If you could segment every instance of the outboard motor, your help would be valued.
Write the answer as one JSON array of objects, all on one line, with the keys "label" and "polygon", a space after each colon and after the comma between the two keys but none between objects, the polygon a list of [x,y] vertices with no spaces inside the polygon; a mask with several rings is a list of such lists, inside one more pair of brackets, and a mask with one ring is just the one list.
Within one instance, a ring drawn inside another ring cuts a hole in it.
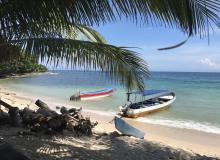
[{"label": "outboard motor", "polygon": [[130,101],[128,101],[127,104],[126,104],[123,106],[119,106],[120,114],[123,116],[127,117],[127,110],[128,112],[130,105],[133,103]]},{"label": "outboard motor", "polygon": [[79,101],[80,99],[80,92],[78,92],[76,93],[70,97],[70,101]]}]

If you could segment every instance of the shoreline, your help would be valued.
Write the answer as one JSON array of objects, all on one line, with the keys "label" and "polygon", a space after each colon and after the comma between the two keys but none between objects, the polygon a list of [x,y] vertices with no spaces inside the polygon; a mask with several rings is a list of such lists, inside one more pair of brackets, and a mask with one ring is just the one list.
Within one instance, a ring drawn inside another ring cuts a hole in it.
[{"label": "shoreline", "polygon": [[[148,117],[139,117],[134,121],[145,123],[159,125],[170,127],[186,129],[190,129],[203,132],[210,133],[219,134],[220,136],[220,125],[214,124],[207,122],[200,122],[192,120],[176,119],[169,118],[169,119],[161,117],[159,118],[155,118],[150,116]],[[27,91],[23,92],[22,93],[17,90],[11,90],[12,87],[1,86],[5,88],[11,92],[17,93],[23,97],[32,98],[34,102],[38,99],[40,99],[47,102],[50,102],[50,105],[54,106],[58,105],[62,106],[63,105],[72,107],[73,106],[78,108],[83,107],[83,110],[89,112],[101,114],[103,114],[107,116],[113,116],[118,113],[117,112],[112,110],[107,110],[109,111],[103,110],[99,110],[98,108],[94,108],[94,103],[91,109],[90,106],[92,105],[86,104],[87,105],[79,104],[73,104],[72,102],[68,102],[68,99],[64,100],[64,99],[55,98],[51,96],[47,96],[39,95],[35,93],[31,93]],[[51,74],[50,72],[46,74]]]},{"label": "shoreline", "polygon": [[35,76],[47,74],[51,74],[53,72],[47,71],[45,72],[37,72],[23,73],[17,73],[3,74],[0,75],[0,79],[4,79],[17,78],[22,78],[26,77]]},{"label": "shoreline", "polygon": [[[220,157],[220,134],[208,133],[191,129],[179,128],[167,126],[156,124],[145,123],[136,121],[131,119],[125,118],[127,122],[138,128],[142,130],[146,133],[145,139],[148,141],[159,144],[172,147],[176,149],[182,149],[189,152],[209,156],[216,157]],[[116,130],[113,123],[109,123],[115,116],[107,113],[105,115],[101,110],[100,112],[89,110],[83,109],[83,113],[85,116],[89,116],[92,121],[97,121],[99,122],[98,126],[94,130],[95,132],[102,133],[110,133]],[[3,88],[0,86],[1,90],[0,91],[1,96],[11,97],[17,104],[24,105],[28,103],[33,103],[38,98],[33,96],[29,96],[25,93],[21,93],[12,91],[12,90],[7,88]],[[74,107],[61,102],[57,103],[57,102],[48,101],[46,96],[44,100],[51,108],[55,109],[55,106],[60,106],[61,104],[67,107]]]},{"label": "shoreline", "polygon": [[[209,133],[215,133],[220,134],[220,122],[215,112],[214,117],[209,118],[209,114],[207,118],[196,113],[198,111],[194,109],[194,111],[188,113],[181,109],[182,104],[180,102],[180,105],[174,104],[174,107],[169,111],[171,116],[166,116],[170,114],[165,113],[160,116],[160,114],[151,115],[147,117],[142,117],[135,119],[144,123],[156,124],[170,127],[169,126],[173,127],[191,129],[201,131]],[[100,112],[104,114],[108,115],[108,112],[111,116],[113,113],[117,115],[118,108],[116,107],[122,104],[118,99],[121,95],[117,94],[115,99],[114,97],[109,101],[106,97],[106,102],[110,105],[105,105],[105,99],[100,100],[101,103],[95,101],[83,102],[76,103],[70,102],[68,97],[73,93],[67,88],[69,94],[65,94],[65,96],[62,96],[63,92],[65,92],[65,88],[61,87],[61,89],[53,89],[57,87],[50,86],[53,91],[50,94],[50,88],[43,86],[38,86],[42,89],[40,91],[34,84],[33,88],[34,92],[32,92],[32,86],[23,89],[26,91],[21,93],[18,92],[24,88],[14,85],[15,87],[12,82],[9,88],[13,88],[14,91],[27,97],[37,97],[43,100],[51,102],[62,105],[62,104],[66,104],[70,106],[73,105],[77,107],[82,107],[90,112]],[[46,74],[51,75],[58,75],[61,73],[52,71],[50,72],[46,72]],[[3,86],[8,87],[6,79],[6,84],[3,80]],[[181,117],[175,115],[176,111]],[[195,104],[194,108],[199,107]],[[195,113],[195,119],[192,113]],[[36,74],[33,78],[38,77]],[[12,78],[16,81],[17,78]],[[29,77],[33,77],[30,74]],[[212,104],[211,102],[206,104]],[[175,107],[181,107],[179,109]],[[210,111],[206,109],[208,113]],[[203,110],[201,114],[204,114]],[[215,106],[215,100],[214,103]],[[217,112],[218,114],[218,109]]]}]

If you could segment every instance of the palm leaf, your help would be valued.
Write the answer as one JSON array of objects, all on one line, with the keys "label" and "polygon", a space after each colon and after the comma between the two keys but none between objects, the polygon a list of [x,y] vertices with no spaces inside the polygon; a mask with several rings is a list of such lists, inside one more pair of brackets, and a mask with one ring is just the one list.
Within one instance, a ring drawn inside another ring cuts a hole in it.
[{"label": "palm leaf", "polygon": [[77,40],[60,38],[30,38],[26,39],[14,40],[10,42],[16,46],[22,48],[23,52],[32,54],[37,57],[43,61],[48,60],[56,65],[58,61],[65,63],[73,68],[79,67],[87,69],[93,68],[96,70],[100,70],[114,80],[123,84],[128,88],[136,88],[143,89],[144,85],[144,80],[148,75],[148,71],[147,66],[145,61],[138,56],[138,54],[123,47],[117,47],[110,45],[92,42],[86,41]]},{"label": "palm leaf", "polygon": [[63,29],[62,32],[57,32],[59,31],[53,32],[46,32],[43,30],[39,30],[39,32],[37,33],[33,33],[29,30],[23,33],[22,33],[18,31],[22,28],[19,25],[17,30],[18,32],[19,33],[12,36],[10,38],[10,36],[5,40],[4,38],[0,36],[0,52],[1,50],[0,58],[0,62],[9,61],[10,61],[13,59],[18,58],[20,53],[19,53],[20,51],[22,55],[21,49],[10,44],[11,41],[19,41],[19,39],[26,39],[34,37],[43,38],[60,38],[77,39],[81,39],[88,40],[94,42],[102,43],[106,43],[106,41],[99,33],[92,29],[92,28],[81,25],[71,25],[69,29],[70,30],[67,30]]},{"label": "palm leaf", "polygon": [[102,43],[106,44],[107,42],[105,39],[100,33],[89,27],[81,25],[74,25],[73,28],[74,26],[73,30],[77,30],[78,32],[78,34],[82,34],[84,36],[90,41],[95,42]]},{"label": "palm leaf", "polygon": [[25,0],[9,0],[0,2],[0,22],[3,35],[7,35],[9,28],[12,31],[10,35],[16,32],[18,25],[22,27],[24,32],[29,25],[33,33],[38,32],[40,28],[47,32],[57,31],[61,32],[64,28],[68,30],[70,24],[77,24],[91,26],[103,24],[107,22],[114,21],[118,18],[124,17],[143,24],[157,24],[171,27],[175,27],[181,30],[190,36],[197,34],[203,35],[213,23],[218,23],[218,17],[217,13],[220,8],[220,0],[134,0],[136,1],[128,0],[85,0],[39,0],[35,1]]},{"label": "palm leaf", "polygon": [[187,38],[187,39],[177,44],[170,46],[162,48],[158,48],[159,51],[173,49],[179,47],[183,45],[187,42],[189,38]]}]

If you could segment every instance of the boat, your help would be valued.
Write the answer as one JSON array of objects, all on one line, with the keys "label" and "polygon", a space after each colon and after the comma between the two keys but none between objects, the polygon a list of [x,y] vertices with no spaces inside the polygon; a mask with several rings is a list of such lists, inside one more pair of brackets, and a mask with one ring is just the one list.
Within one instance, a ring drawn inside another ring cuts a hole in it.
[{"label": "boat", "polygon": [[70,99],[72,101],[85,100],[89,100],[99,98],[110,96],[112,95],[115,90],[114,88],[107,88],[109,89],[105,89],[98,91],[92,92],[82,93],[78,92],[71,96]]},{"label": "boat", "polygon": [[[175,93],[167,90],[159,90],[151,89],[153,90],[149,90],[139,91],[127,93],[127,99],[128,103],[123,106],[121,106],[119,107],[120,111],[119,114],[125,117],[134,118],[141,117],[139,116],[144,116],[151,113],[166,109],[175,101],[176,97]],[[132,103],[130,100],[130,96],[135,95],[135,101],[137,98],[137,96],[141,96],[141,101]]]},{"label": "boat", "polygon": [[120,132],[125,135],[133,136],[139,138],[143,139],[145,134],[144,132],[132,126],[122,119],[119,117],[117,116],[116,115],[114,120],[115,122],[115,128]]}]

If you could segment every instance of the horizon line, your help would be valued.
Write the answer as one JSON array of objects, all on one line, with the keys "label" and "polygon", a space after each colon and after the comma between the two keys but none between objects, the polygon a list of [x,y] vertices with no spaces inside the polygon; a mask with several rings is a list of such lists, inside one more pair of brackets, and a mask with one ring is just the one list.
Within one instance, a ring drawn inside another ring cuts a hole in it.
[{"label": "horizon line", "polygon": [[[175,73],[179,72],[184,73],[220,73],[220,71],[167,71],[169,70],[166,71],[152,70],[148,72],[166,72]],[[48,71],[101,71],[99,70],[87,70],[73,69],[48,69]]]}]

